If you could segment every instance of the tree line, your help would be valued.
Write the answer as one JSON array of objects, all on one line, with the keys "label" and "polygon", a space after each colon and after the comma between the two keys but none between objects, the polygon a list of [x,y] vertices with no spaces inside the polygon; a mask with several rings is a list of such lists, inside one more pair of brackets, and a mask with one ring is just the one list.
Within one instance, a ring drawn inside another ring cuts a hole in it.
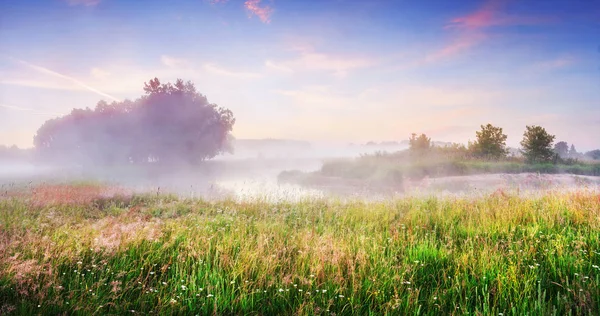
[{"label": "tree line", "polygon": [[[577,152],[573,144],[569,147],[568,143],[563,141],[554,144],[555,136],[547,132],[546,129],[540,126],[533,125],[527,126],[520,143],[521,147],[520,152],[528,163],[571,163],[584,158],[596,160],[600,160],[600,150],[594,150],[584,154]],[[499,160],[507,158],[510,152],[506,145],[507,135],[503,133],[503,128],[489,124],[485,125],[481,125],[481,129],[476,132],[476,138],[474,142],[469,142],[468,146],[454,145],[454,150],[466,152],[473,157],[490,160]],[[409,148],[412,153],[421,155],[427,153],[433,146],[431,139],[425,134],[418,135],[414,132],[409,139]]]}]

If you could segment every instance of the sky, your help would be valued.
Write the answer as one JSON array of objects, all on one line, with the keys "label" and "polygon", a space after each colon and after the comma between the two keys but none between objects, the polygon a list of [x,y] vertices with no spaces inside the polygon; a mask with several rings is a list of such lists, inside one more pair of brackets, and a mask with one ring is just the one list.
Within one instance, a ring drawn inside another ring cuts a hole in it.
[{"label": "sky", "polygon": [[526,125],[541,125],[560,140],[573,143],[582,151],[600,147],[600,0],[464,0],[378,0],[360,1],[338,0],[176,0],[172,1],[78,0],[41,0],[37,1],[4,1],[0,3],[0,144],[31,147],[36,130],[48,119],[67,114],[74,108],[94,107],[98,101],[133,99],[143,95],[143,83],[155,77],[164,82],[178,79],[191,80],[210,102],[232,110],[237,121],[232,134],[238,138],[280,138],[334,142],[403,141],[413,133],[425,133],[434,140],[466,143],[475,138],[475,131],[487,123],[502,127],[508,136],[507,145],[518,147]]}]

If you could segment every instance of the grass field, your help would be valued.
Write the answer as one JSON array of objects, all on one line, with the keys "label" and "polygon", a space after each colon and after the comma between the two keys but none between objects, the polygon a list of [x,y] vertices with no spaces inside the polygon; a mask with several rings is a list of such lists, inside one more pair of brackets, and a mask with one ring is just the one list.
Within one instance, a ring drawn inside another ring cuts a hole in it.
[{"label": "grass field", "polygon": [[131,195],[124,190],[91,184],[41,186],[34,189],[6,189],[0,197],[0,314],[135,314],[366,315],[392,314],[397,315],[555,315],[600,313],[600,195],[594,192],[550,193],[534,198],[498,194],[477,198],[407,198],[374,203],[321,200],[285,203],[183,200],[173,196]]}]

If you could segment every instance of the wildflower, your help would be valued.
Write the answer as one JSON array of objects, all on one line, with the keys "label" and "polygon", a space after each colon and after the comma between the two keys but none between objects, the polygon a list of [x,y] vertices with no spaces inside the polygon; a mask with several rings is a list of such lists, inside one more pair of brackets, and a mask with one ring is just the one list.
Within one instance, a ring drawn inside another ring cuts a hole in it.
[{"label": "wildflower", "polygon": [[156,273],[154,272],[150,272],[150,275],[154,275]]},{"label": "wildflower", "polygon": [[339,298],[344,298],[344,295],[340,295],[342,294],[338,295]]},{"label": "wildflower", "polygon": [[231,282],[230,280],[230,284],[234,284],[236,282],[232,280]]},{"label": "wildflower", "polygon": [[187,291],[187,287],[185,285],[181,285],[181,289],[185,291],[186,289]]},{"label": "wildflower", "polygon": [[166,282],[162,282],[163,285],[167,285],[167,283]]},{"label": "wildflower", "polygon": [[324,289],[323,288],[322,293],[326,293],[327,291],[328,290]]},{"label": "wildflower", "polygon": [[214,296],[215,295],[209,294],[208,293],[207,297],[210,298]]},{"label": "wildflower", "polygon": [[80,265],[83,263],[80,261],[78,261],[77,264]]},{"label": "wildflower", "polygon": [[278,291],[280,292],[282,292],[285,291],[281,288],[280,287]]},{"label": "wildflower", "polygon": [[170,302],[172,304],[174,304],[178,302],[174,299],[171,299]]}]

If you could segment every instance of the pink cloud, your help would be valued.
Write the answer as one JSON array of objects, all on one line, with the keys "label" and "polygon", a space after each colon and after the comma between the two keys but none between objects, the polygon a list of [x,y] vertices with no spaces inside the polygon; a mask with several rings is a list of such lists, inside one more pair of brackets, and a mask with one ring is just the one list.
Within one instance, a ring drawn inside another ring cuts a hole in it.
[{"label": "pink cloud", "polygon": [[261,0],[246,0],[244,4],[245,7],[251,15],[255,15],[264,23],[268,23],[270,22],[270,18],[274,11],[274,9],[267,5],[261,5]]},{"label": "pink cloud", "polygon": [[491,0],[486,3],[483,7],[476,11],[466,15],[452,19],[448,25],[444,28],[461,28],[474,29],[483,28],[497,23],[496,18],[497,15],[502,6],[503,2],[496,0]]},{"label": "pink cloud", "polygon": [[503,12],[503,8],[508,1],[502,0],[490,0],[484,4],[481,8],[469,14],[452,19],[444,28],[449,29],[463,29],[474,30],[486,28],[494,26],[529,25],[547,24],[554,21],[554,18],[544,17],[533,17],[525,16],[509,15]]},{"label": "pink cloud", "polygon": [[67,3],[72,6],[80,5],[87,6],[94,6],[100,3],[102,1],[100,0],[67,0]]},{"label": "pink cloud", "polygon": [[424,63],[430,63],[439,61],[450,58],[463,52],[477,45],[486,39],[488,37],[482,33],[473,33],[471,34],[466,34],[462,35],[450,42],[450,43],[439,50],[429,54],[421,61]]},{"label": "pink cloud", "polygon": [[574,64],[577,62],[576,59],[570,56],[562,56],[552,60],[549,60],[537,63],[532,67],[537,70],[547,71],[565,68]]}]

